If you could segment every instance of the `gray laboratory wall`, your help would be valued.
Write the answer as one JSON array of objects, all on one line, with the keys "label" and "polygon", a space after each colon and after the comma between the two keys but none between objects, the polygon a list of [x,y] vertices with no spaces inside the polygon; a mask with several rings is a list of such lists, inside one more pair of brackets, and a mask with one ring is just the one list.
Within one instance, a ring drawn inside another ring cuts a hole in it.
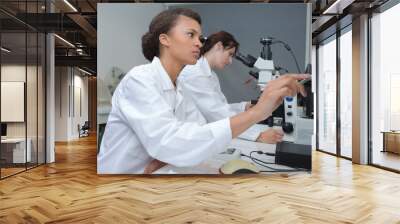
[{"label": "gray laboratory wall", "polygon": [[[279,4],[275,3],[271,4],[259,3],[248,4],[226,3],[210,3],[206,4],[168,4],[169,8],[183,7],[193,9],[201,15],[203,34],[206,36],[218,31],[224,30],[233,34],[240,44],[240,52],[253,55],[258,58],[261,49],[260,38],[272,36],[288,43],[294,52],[303,73],[305,68],[305,64],[310,62],[310,53],[311,49],[310,34],[311,36],[310,27],[311,22],[310,17],[310,4]],[[250,69],[244,66],[241,62],[234,60],[232,64],[221,71],[216,71],[220,80],[222,90],[230,103],[258,98],[259,91],[256,87],[255,82],[245,84],[250,77],[248,73]],[[273,45],[272,49],[274,64],[287,69],[291,72],[297,72],[295,63],[289,52],[280,45]]]},{"label": "gray laboratory wall", "polygon": [[[271,36],[287,42],[293,50],[299,62],[300,66],[304,71],[305,63],[309,63],[310,39],[310,25],[309,4],[272,4],[258,3],[248,4],[226,3],[209,3],[199,4],[187,3],[171,4],[149,3],[139,4],[117,3],[100,3],[98,7],[98,45],[97,67],[98,71],[97,88],[98,103],[97,101],[98,124],[105,124],[111,107],[111,96],[120,79],[133,67],[148,62],[143,56],[141,46],[141,37],[147,30],[152,18],[160,12],[168,8],[184,7],[193,9],[201,15],[203,34],[207,35],[222,30],[232,33],[240,43],[240,52],[258,57],[261,49],[260,38]],[[251,78],[248,74],[250,69],[234,59],[233,64],[220,71],[216,71],[220,80],[222,90],[230,103],[246,100],[256,99],[260,92],[255,81],[246,82]],[[272,46],[273,58],[276,65],[286,68],[291,72],[297,72],[292,56],[280,45]]]},{"label": "gray laboratory wall", "polygon": [[153,17],[167,8],[165,4],[150,4],[144,3],[140,4],[118,3],[100,3],[97,7],[98,11],[97,38],[97,69],[98,73],[97,82],[97,96],[98,100],[97,105],[98,115],[97,119],[99,124],[105,124],[111,108],[111,97],[114,89],[119,82],[120,78],[135,66],[149,62],[142,55],[141,40],[142,35],[146,32]]}]

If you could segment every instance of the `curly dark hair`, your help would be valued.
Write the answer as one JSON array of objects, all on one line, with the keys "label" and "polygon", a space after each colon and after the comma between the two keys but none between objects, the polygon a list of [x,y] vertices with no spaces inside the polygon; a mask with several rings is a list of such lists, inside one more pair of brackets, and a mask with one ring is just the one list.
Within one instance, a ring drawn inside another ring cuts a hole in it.
[{"label": "curly dark hair", "polygon": [[172,9],[166,10],[160,13],[155,17],[153,19],[150,24],[148,32],[142,36],[142,51],[144,56],[147,60],[152,61],[155,56],[159,57],[160,52],[159,39],[160,34],[167,33],[174,27],[179,16],[185,16],[191,18],[195,20],[201,25],[201,18],[199,14],[190,9],[184,8],[178,8],[176,9]]}]

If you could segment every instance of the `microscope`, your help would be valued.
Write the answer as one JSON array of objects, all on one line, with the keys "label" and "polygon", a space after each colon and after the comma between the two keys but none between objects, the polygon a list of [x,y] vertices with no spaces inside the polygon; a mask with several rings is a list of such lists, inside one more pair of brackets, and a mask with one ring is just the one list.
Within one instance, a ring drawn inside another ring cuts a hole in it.
[{"label": "microscope", "polygon": [[[284,133],[284,141],[300,144],[311,145],[311,141],[313,133],[313,95],[311,85],[311,80],[307,80],[302,83],[305,87],[307,94],[306,98],[299,94],[293,97],[289,96],[285,98],[283,103],[274,111],[270,117],[260,123],[265,124],[271,127],[276,126],[281,126]],[[234,57],[248,67],[257,69],[259,71],[250,71],[249,74],[259,80],[257,84],[262,91],[268,82],[279,77],[283,69],[284,73],[288,73],[287,69],[274,65],[272,57],[271,45],[276,44],[282,44],[286,50],[290,52],[296,64],[298,73],[301,73],[299,66],[293,52],[288,44],[280,40],[270,37],[266,38],[261,38],[260,43],[262,46],[260,56],[256,58],[249,54],[246,56],[238,52]],[[307,64],[305,73],[311,74],[311,64]],[[252,100],[252,104],[257,102]]]},{"label": "microscope", "polygon": [[234,57],[252,69],[254,67],[258,69],[258,72],[249,71],[249,74],[254,77],[258,80],[258,85],[262,91],[267,83],[269,81],[278,77],[279,77],[279,70],[276,70],[272,58],[271,44],[275,43],[272,38],[261,38],[260,42],[263,46],[260,55],[260,57],[256,58],[250,55],[245,56],[238,52]]}]

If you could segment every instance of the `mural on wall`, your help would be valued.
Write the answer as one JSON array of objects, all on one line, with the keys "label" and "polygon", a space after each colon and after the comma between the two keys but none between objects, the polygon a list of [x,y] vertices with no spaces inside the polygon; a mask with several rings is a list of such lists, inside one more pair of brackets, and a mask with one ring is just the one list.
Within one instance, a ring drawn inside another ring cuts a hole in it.
[{"label": "mural on wall", "polygon": [[[306,116],[309,111],[304,109],[306,103],[297,105],[297,96],[288,98],[273,115],[272,122],[254,124],[244,135],[234,139],[221,147],[222,152],[217,153],[215,147],[209,147],[193,156],[189,153],[195,152],[197,146],[208,145],[208,138],[199,140],[192,136],[185,136],[185,140],[194,144],[179,145],[179,143],[172,145],[161,144],[164,139],[158,136],[170,131],[163,129],[168,126],[161,123],[150,123],[158,118],[151,116],[141,116],[141,107],[147,107],[147,96],[135,95],[132,100],[140,99],[142,104],[133,106],[125,101],[123,105],[114,105],[112,119],[107,120],[112,108],[112,97],[118,85],[129,70],[136,66],[150,63],[143,56],[141,43],[143,34],[147,32],[150,21],[162,10],[184,7],[196,11],[202,18],[202,33],[207,36],[222,30],[232,33],[240,44],[240,51],[244,57],[235,57],[227,68],[216,73],[222,92],[229,103],[246,102],[256,99],[259,95],[260,71],[266,73],[262,63],[254,66],[256,62],[265,60],[259,50],[273,44],[271,36],[281,42],[285,41],[293,49],[295,61],[282,45],[272,46],[274,64],[270,63],[275,74],[282,73],[300,73],[310,61],[311,40],[309,22],[306,18],[311,18],[307,4],[294,4],[289,6],[284,4],[191,4],[174,5],[162,4],[114,4],[99,4],[98,22],[100,39],[98,54],[98,155],[97,170],[99,174],[227,174],[311,171],[311,137],[313,133],[313,115]],[[279,131],[281,140],[268,143],[259,140],[260,133],[274,133]],[[188,104],[181,110],[196,111],[195,104]],[[129,26],[132,20],[141,21],[133,27]],[[283,22],[277,26],[275,21],[282,17]],[[190,123],[197,122],[201,125],[205,125],[200,119]],[[294,156],[300,160],[290,160],[291,156]],[[174,129],[170,134],[181,133]],[[153,108],[144,115],[157,110]],[[260,150],[264,152],[260,154],[254,153]],[[118,52],[115,56],[109,52]],[[164,158],[159,161],[154,158]],[[188,155],[188,159],[181,156]],[[253,134],[256,138],[250,139]],[[152,137],[155,141],[149,142]]]}]

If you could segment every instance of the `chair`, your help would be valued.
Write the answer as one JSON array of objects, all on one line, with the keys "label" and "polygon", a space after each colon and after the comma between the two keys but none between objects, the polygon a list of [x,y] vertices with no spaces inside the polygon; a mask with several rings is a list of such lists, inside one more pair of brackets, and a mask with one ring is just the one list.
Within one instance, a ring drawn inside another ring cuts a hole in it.
[{"label": "chair", "polygon": [[78,125],[79,134],[79,138],[83,137],[87,137],[89,135],[89,131],[90,127],[89,121],[85,121],[85,122],[80,128],[80,125]]}]

